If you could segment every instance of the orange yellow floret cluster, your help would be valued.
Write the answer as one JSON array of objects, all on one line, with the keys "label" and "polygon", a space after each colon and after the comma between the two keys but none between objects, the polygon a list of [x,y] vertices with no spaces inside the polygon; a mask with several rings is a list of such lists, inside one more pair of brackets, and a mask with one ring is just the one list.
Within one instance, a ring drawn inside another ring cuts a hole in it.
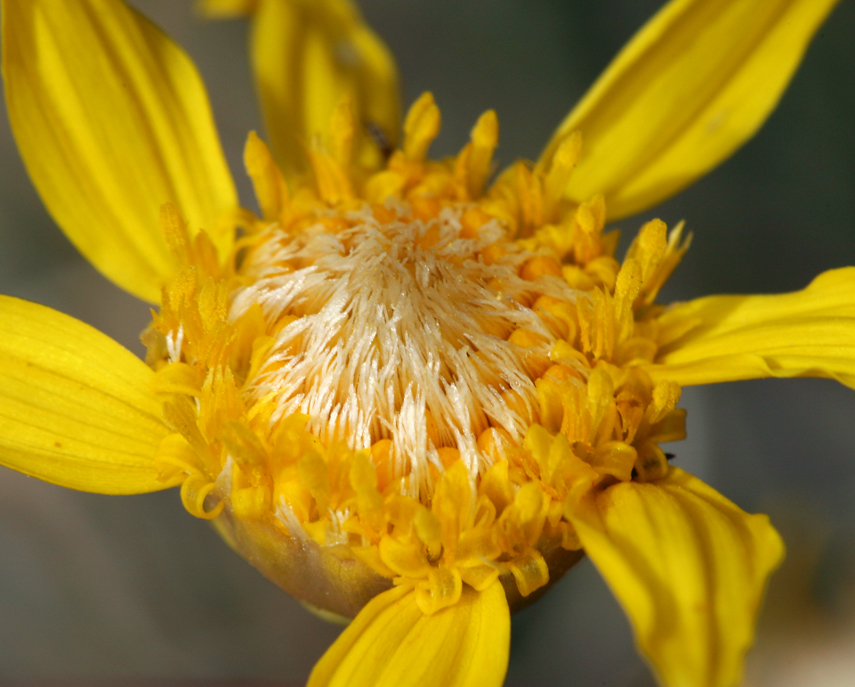
[{"label": "orange yellow floret cluster", "polygon": [[[622,481],[660,478],[668,467],[660,443],[684,438],[684,412],[676,408],[681,388],[671,381],[652,382],[644,367],[657,355],[657,293],[686,250],[679,227],[669,235],[659,220],[645,224],[621,265],[615,260],[616,232],[603,234],[606,212],[601,195],[575,207],[560,198],[579,153],[580,137],[568,137],[547,170],[517,162],[488,189],[499,126],[492,111],[479,118],[470,142],[456,158],[437,162],[425,157],[439,129],[441,115],[429,94],[413,105],[406,119],[404,143],[378,172],[358,168],[353,160],[354,121],[346,101],[334,113],[329,140],[313,142],[308,151],[311,175],[286,181],[259,139],[252,134],[246,148],[246,165],[256,187],[262,217],[244,212],[231,256],[223,265],[204,232],[192,237],[175,209],[165,206],[161,224],[181,269],[164,291],[162,307],[144,336],[167,423],[175,432],[163,442],[158,458],[164,481],[183,474],[182,501],[192,514],[206,518],[229,517],[233,523],[263,523],[268,531],[337,550],[389,584],[413,585],[422,611],[429,614],[459,601],[464,584],[482,591],[499,577],[525,598],[561,572],[557,552],[581,548],[567,514],[588,491]],[[273,313],[256,303],[234,315],[235,294],[256,284],[258,262],[276,242],[285,244],[309,232],[343,236],[367,216],[378,227],[418,224],[412,238],[421,250],[442,251],[442,242],[475,241],[501,228],[498,237],[465,257],[469,262],[511,269],[523,288],[491,277],[481,287],[538,328],[483,324],[484,332],[516,350],[529,385],[511,388],[497,365],[472,351],[478,377],[511,422],[484,411],[471,420],[472,445],[458,446],[441,419],[428,412],[418,422],[431,458],[420,472],[400,458],[394,440],[378,429],[359,447],[332,433],[323,442],[304,412],[281,415],[281,396],[275,388],[260,394],[258,381],[288,365],[291,352],[276,349],[281,332],[306,315],[299,307]],[[439,220],[450,212],[460,227],[451,240]]]}]

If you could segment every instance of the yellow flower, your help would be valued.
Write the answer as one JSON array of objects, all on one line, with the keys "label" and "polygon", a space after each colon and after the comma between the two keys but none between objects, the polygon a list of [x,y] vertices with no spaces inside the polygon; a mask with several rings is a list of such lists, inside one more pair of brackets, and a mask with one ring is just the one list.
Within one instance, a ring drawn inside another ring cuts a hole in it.
[{"label": "yellow flower", "polygon": [[644,225],[621,263],[615,260],[616,232],[604,232],[606,221],[648,209],[712,168],[755,132],[777,101],[834,0],[672,0],[642,29],[559,127],[536,164],[515,163],[491,183],[499,123],[492,110],[481,116],[459,156],[436,162],[426,156],[441,119],[430,93],[415,101],[398,131],[397,76],[392,58],[347,0],[208,0],[211,13],[253,13],[253,64],[274,153],[252,133],[244,155],[261,213],[241,209],[221,152],[203,84],[187,56],[151,23],[119,0],[2,0],[2,61],[10,120],[31,177],[56,221],[90,261],[116,284],[160,307],[145,334],[147,365],[89,326],[41,306],[0,296],[0,463],[65,487],[112,494],[140,493],[179,485],[186,510],[213,523],[230,545],[276,583],[325,615],[355,618],[311,673],[310,685],[500,685],[506,672],[512,611],[541,594],[585,553],[602,573],[630,617],[639,646],[664,686],[726,687],[738,683],[766,579],[783,556],[783,544],[764,516],[749,514],[668,461],[659,444],[684,438],[684,411],[677,406],[684,385],[773,376],[824,376],[855,386],[855,267],[821,274],[804,291],[776,296],[716,296],[666,307],[655,301],[689,244],[657,219]]}]

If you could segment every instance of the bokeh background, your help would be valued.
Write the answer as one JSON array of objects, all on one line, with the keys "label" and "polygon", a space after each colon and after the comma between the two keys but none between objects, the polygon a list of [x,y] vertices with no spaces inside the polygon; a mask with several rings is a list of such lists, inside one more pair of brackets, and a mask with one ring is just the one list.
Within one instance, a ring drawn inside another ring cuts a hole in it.
[{"label": "bokeh background", "polygon": [[[302,684],[314,663],[340,630],[310,615],[229,551],[206,524],[185,514],[176,492],[118,498],[71,492],[4,470],[0,474],[0,679],[1,683],[114,684],[238,680],[230,684]],[[851,686],[855,664],[855,393],[827,380],[769,380],[684,390],[683,405],[689,409],[689,439],[674,447],[679,462],[748,510],[770,512],[789,544],[788,560],[771,585],[745,683],[755,687]],[[693,246],[662,298],[668,301],[712,293],[782,292],[804,287],[819,271],[855,263],[855,2],[844,0],[821,30],[778,109],[758,135],[719,169],[652,213],[671,225],[684,218],[695,235]],[[443,112],[443,130],[432,151],[440,156],[459,150],[479,113],[496,108],[503,128],[498,156],[503,164],[537,155],[557,124],[621,46],[662,3],[647,0],[363,0],[364,13],[399,58],[406,105],[430,88]],[[147,307],[108,283],[77,254],[45,212],[22,167],[4,112],[0,112],[0,291],[46,304],[87,321],[141,354],[138,336],[148,320]],[[508,685],[648,687],[654,683],[634,651],[627,622],[591,563],[582,562],[541,602],[515,617]],[[241,150],[248,130],[261,128],[246,58],[247,25],[241,21],[206,23],[195,17],[189,0],[137,0],[133,3],[165,28],[193,56],[207,83],[224,145],[245,204],[254,202],[241,168]],[[647,216],[619,223],[629,237]]]}]

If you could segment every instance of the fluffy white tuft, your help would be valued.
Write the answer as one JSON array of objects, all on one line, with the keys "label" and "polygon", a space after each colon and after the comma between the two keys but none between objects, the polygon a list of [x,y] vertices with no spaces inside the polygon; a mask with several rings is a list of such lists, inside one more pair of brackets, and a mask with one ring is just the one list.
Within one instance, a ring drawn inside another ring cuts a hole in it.
[{"label": "fluffy white tuft", "polygon": [[[529,356],[546,357],[555,338],[538,315],[517,303],[546,293],[573,302],[576,293],[559,279],[543,277],[532,283],[518,277],[518,268],[531,254],[513,249],[498,264],[486,265],[479,258],[480,250],[506,237],[497,221],[486,223],[475,239],[460,238],[462,207],[444,209],[437,220],[379,224],[368,208],[348,216],[356,225],[334,234],[319,224],[293,237],[273,227],[241,271],[255,281],[235,295],[230,316],[236,319],[254,303],[260,303],[271,330],[289,316],[297,317],[275,333],[275,345],[250,388],[255,399],[276,391],[277,407],[273,422],[297,411],[311,416],[308,428],[324,442],[344,441],[353,449],[366,448],[382,438],[392,438],[394,474],[409,474],[413,490],[419,490],[429,482],[428,463],[441,464],[426,431],[426,413],[433,417],[442,445],[457,447],[472,476],[486,468],[486,458],[476,447],[477,436],[491,425],[505,428],[516,441],[526,432],[527,421],[502,399],[501,390],[512,389],[533,409],[537,404],[536,391],[525,362]],[[545,344],[528,351],[505,340],[518,327],[543,335]],[[439,231],[439,240],[429,247],[421,246],[427,233]],[[487,284],[494,279],[502,283],[501,293]]]}]

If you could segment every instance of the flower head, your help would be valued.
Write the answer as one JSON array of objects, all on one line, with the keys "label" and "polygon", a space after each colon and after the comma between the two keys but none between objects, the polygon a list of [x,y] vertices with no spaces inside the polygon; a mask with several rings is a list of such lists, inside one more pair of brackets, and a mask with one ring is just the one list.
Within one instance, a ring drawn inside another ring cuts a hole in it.
[{"label": "flower head", "polygon": [[664,685],[728,686],[738,681],[766,578],[783,557],[783,544],[764,516],[747,513],[670,462],[659,444],[685,437],[685,411],[677,407],[683,385],[770,376],[824,376],[855,384],[855,268],[824,273],[803,291],[785,295],[712,297],[666,307],[655,299],[690,244],[682,225],[645,224],[620,262],[606,221],[640,211],[671,195],[719,162],[757,129],[784,89],[812,33],[834,5],[832,1],[747,2],[672,1],[643,28],[556,132],[536,163],[516,162],[493,179],[499,127],[495,112],[483,113],[458,156],[436,162],[427,155],[442,118],[429,92],[413,103],[398,131],[396,76],[391,56],[349,2],[210,1],[209,11],[253,14],[253,58],[273,149],[250,133],[244,155],[261,212],[241,210],[218,144],[202,83],[187,57],[154,26],[119,0],[3,0],[3,68],[11,121],[32,178],[59,224],[94,265],[124,288],[160,305],[144,335],[147,365],[80,322],[38,306],[2,297],[0,462],[64,486],[106,493],[134,493],[181,485],[181,500],[269,578],[322,614],[355,619],[315,668],[309,684],[501,684],[507,665],[511,612],[541,594],[584,554],[590,555],[625,608],[640,646]]}]

